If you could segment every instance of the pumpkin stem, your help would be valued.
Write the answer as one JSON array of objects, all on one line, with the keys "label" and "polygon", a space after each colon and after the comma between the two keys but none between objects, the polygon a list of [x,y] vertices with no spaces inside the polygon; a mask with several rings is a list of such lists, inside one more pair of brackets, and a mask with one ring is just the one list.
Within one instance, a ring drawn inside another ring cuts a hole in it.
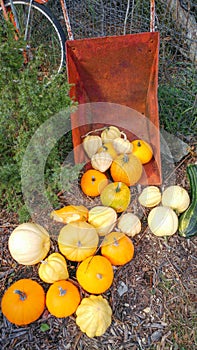
[{"label": "pumpkin stem", "polygon": [[79,248],[82,247],[82,244],[80,240],[79,240],[77,244],[77,245]]},{"label": "pumpkin stem", "polygon": [[123,156],[123,159],[124,163],[128,163],[129,159],[129,155],[125,153]]},{"label": "pumpkin stem", "polygon": [[102,279],[103,277],[103,275],[99,273],[98,272],[96,276],[98,279]]},{"label": "pumpkin stem", "polygon": [[[96,133],[97,131],[101,131],[106,129],[106,127],[102,127],[102,128],[95,129],[88,132],[84,135],[81,135],[81,138],[83,138],[93,133]],[[108,126],[107,128],[109,128]]]},{"label": "pumpkin stem", "polygon": [[22,301],[26,300],[27,296],[26,293],[20,290],[14,290],[14,293],[19,295],[19,299]]},{"label": "pumpkin stem", "polygon": [[92,176],[91,179],[92,182],[94,183],[96,180],[95,176]]},{"label": "pumpkin stem", "polygon": [[58,288],[60,292],[59,294],[60,296],[64,296],[65,295],[67,291],[60,286]]},{"label": "pumpkin stem", "polygon": [[40,263],[45,264],[45,265],[49,263],[48,262],[44,260],[41,260]]},{"label": "pumpkin stem", "polygon": [[103,150],[106,151],[108,150],[108,147],[107,146],[103,144],[102,147]]},{"label": "pumpkin stem", "polygon": [[118,182],[117,186],[115,190],[116,194],[117,193],[121,191],[121,182]]},{"label": "pumpkin stem", "polygon": [[141,147],[142,146],[140,141],[138,141],[137,144],[138,147]]},{"label": "pumpkin stem", "polygon": [[114,240],[113,245],[115,246],[119,246],[118,240],[114,237]]}]

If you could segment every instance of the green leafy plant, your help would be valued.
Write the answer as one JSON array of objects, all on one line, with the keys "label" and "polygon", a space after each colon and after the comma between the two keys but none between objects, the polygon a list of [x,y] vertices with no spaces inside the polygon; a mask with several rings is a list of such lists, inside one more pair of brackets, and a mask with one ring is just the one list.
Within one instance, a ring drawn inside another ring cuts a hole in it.
[{"label": "green leafy plant", "polygon": [[[196,104],[196,90],[197,86],[195,76],[195,70],[189,64],[185,66],[181,65],[178,68],[178,62],[176,67],[171,67],[172,74],[169,79],[165,81],[161,81],[158,91],[158,97],[160,113],[160,123],[166,131],[179,136],[186,136],[193,135],[196,123],[197,123]],[[170,67],[168,67],[168,68],[170,72]]]},{"label": "green leafy plant", "polygon": [[[21,50],[23,43],[20,39],[16,41],[14,37],[13,29],[9,24],[6,33],[3,28],[0,28],[0,68],[1,72],[0,79],[0,165],[0,188],[1,206],[11,211],[18,211],[19,218],[21,214],[21,221],[27,219],[28,213],[25,208],[21,186],[21,169],[24,156],[28,145],[32,137],[42,124],[58,113],[74,105],[69,97],[69,86],[67,82],[66,74],[60,74],[51,78],[48,77],[40,78],[40,67],[44,62],[41,49],[36,58],[29,63],[28,66],[24,66]],[[58,139],[47,158],[44,177],[46,192],[52,202],[57,200],[56,194],[60,189],[61,183],[59,179],[61,165],[67,155],[72,149],[72,136],[70,131],[59,139]],[[78,169],[70,165],[67,170],[68,176],[72,172],[77,178]],[[69,126],[69,112],[65,117]]]}]

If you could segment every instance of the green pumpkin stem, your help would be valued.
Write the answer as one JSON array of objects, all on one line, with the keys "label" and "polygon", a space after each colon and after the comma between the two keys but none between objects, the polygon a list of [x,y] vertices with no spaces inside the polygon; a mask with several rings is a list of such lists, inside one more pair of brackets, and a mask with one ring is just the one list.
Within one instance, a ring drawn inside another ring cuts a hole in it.
[{"label": "green pumpkin stem", "polygon": [[117,193],[121,191],[121,182],[118,182],[117,186],[115,190],[116,194]]},{"label": "green pumpkin stem", "polygon": [[20,290],[14,290],[14,293],[19,295],[19,297],[21,301],[25,301],[27,297],[26,293]]}]

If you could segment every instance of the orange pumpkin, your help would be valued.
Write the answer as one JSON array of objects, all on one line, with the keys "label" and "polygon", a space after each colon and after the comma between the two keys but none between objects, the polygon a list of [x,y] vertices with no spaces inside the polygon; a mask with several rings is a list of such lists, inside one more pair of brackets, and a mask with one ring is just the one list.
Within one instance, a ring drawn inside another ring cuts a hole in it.
[{"label": "orange pumpkin", "polygon": [[138,139],[131,142],[132,146],[133,146],[132,153],[134,155],[140,160],[142,164],[146,164],[147,163],[152,159],[153,155],[153,150],[150,144],[147,142],[143,140]]},{"label": "orange pumpkin", "polygon": [[78,289],[72,282],[64,280],[59,280],[61,281],[57,281],[50,286],[46,294],[46,305],[50,313],[58,318],[67,317],[73,314],[76,310],[81,300],[79,291]]},{"label": "orange pumpkin", "polygon": [[134,253],[134,246],[130,238],[125,235],[124,233],[120,232],[112,232],[106,236],[105,237],[102,243],[101,250],[101,254],[107,258],[112,264],[113,265],[123,265],[127,263],[133,259]]},{"label": "orange pumpkin", "polygon": [[4,315],[10,322],[19,326],[27,325],[35,321],[40,317],[44,310],[45,306],[45,294],[44,290],[40,284],[33,280],[29,279],[20,279],[11,285],[5,292],[2,298],[1,303],[1,310]]},{"label": "orange pumpkin", "polygon": [[142,174],[142,170],[143,170],[141,162],[136,156],[131,153],[129,154],[121,154],[113,160],[112,164],[110,168],[111,175],[114,181],[121,182],[125,183],[127,186],[131,186],[136,184],[139,180]]},{"label": "orange pumpkin", "polygon": [[81,262],[77,269],[76,274],[77,279],[82,288],[88,292],[94,294],[100,294],[106,291],[111,285],[113,281],[113,269],[111,264],[109,260],[103,256],[97,255],[89,257],[88,258]]},{"label": "orange pumpkin", "polygon": [[108,183],[108,180],[106,175],[98,170],[92,169],[88,169],[83,175],[81,179],[81,188],[85,195],[86,194],[88,196],[95,197],[99,195],[100,195],[101,192]]}]

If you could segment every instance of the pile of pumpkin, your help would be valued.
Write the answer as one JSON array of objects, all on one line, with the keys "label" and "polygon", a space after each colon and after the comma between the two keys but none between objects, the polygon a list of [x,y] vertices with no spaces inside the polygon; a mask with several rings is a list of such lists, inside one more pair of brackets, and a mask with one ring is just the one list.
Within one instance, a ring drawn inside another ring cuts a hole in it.
[{"label": "pile of pumpkin", "polygon": [[[51,246],[50,236],[44,227],[30,222],[21,224],[13,230],[9,238],[8,245],[10,254],[19,264],[28,265],[37,265],[39,278],[46,283],[50,284],[46,293],[41,285],[37,281],[30,279],[21,279],[12,284],[5,292],[2,298],[1,305],[2,312],[9,321],[17,325],[26,325],[38,319],[46,307],[51,314],[58,318],[67,317],[76,313],[76,322],[80,329],[90,337],[103,335],[111,323],[112,315],[112,310],[107,300],[102,294],[109,289],[112,284],[114,276],[114,266],[121,266],[132,260],[134,256],[134,246],[132,238],[141,231],[141,222],[137,215],[126,211],[131,201],[130,193],[131,179],[135,184],[140,177],[143,161],[131,152],[118,154],[111,163],[111,175],[114,181],[110,183],[101,164],[95,168],[94,159],[99,152],[97,148],[92,162],[92,155],[91,160],[93,168],[84,173],[81,179],[81,187],[83,192],[92,197],[100,195],[102,205],[98,205],[88,209],[82,205],[68,205],[51,213],[51,218],[64,224],[57,235],[58,251],[48,255]],[[178,215],[183,214],[191,215],[194,201],[190,205],[190,198],[188,192],[180,186],[169,186],[162,193],[157,186],[147,186],[142,191],[138,198],[140,205],[150,209],[148,216],[148,225],[152,233],[158,236],[170,236],[178,230]],[[132,159],[132,172],[130,167],[123,171],[121,163],[118,171],[113,171],[113,163],[119,157]],[[69,261],[77,263],[76,272],[76,280],[70,278],[67,263]],[[196,177],[197,167],[195,164],[189,172]],[[92,183],[91,187],[86,181],[85,176],[90,176]],[[121,174],[122,179],[116,178],[114,174]],[[149,161],[153,155],[149,152]],[[82,298],[83,291],[87,296]],[[111,127],[107,132],[115,130]],[[137,148],[141,147],[137,140]],[[103,156],[108,154],[105,149]],[[86,149],[86,138],[84,150]],[[91,189],[91,193],[86,192]]]},{"label": "pile of pumpkin", "polygon": [[113,181],[115,182],[119,181],[129,186],[135,185],[141,178],[143,170],[143,165],[151,161],[153,157],[153,150],[150,144],[144,140],[136,139],[130,142],[127,138],[126,134],[114,126],[108,126],[110,127],[101,128],[101,135],[92,135],[93,131],[92,131],[85,135],[82,143],[86,154],[89,158],[92,169],[84,173],[84,174],[81,180],[81,188],[84,193],[89,196],[96,196],[100,194],[108,182],[109,176],[105,173],[108,171]]},{"label": "pile of pumpkin", "polygon": [[[58,236],[58,247],[59,251],[49,254],[51,243],[49,234],[43,226],[30,222],[21,224],[14,229],[10,235],[8,243],[9,251],[14,260],[23,265],[37,265],[39,279],[50,285],[46,293],[40,283],[34,280],[26,278],[18,280],[7,289],[2,297],[1,306],[2,313],[11,322],[20,326],[29,324],[40,318],[46,306],[51,315],[59,318],[66,317],[76,313],[76,322],[80,329],[90,337],[99,336],[103,334],[112,322],[112,310],[106,298],[101,295],[112,286],[114,275],[113,265],[124,265],[134,257],[134,246],[129,237],[122,233],[110,230],[117,220],[115,214],[109,225],[103,224],[96,228],[90,221],[94,220],[98,223],[99,217],[94,212],[92,217],[90,211],[96,209],[96,207],[88,211],[86,207],[69,205],[53,213],[55,217],[59,216],[65,224],[61,229]],[[78,263],[76,270],[76,281],[69,276],[68,260]],[[115,209],[105,207],[111,214]],[[80,297],[84,292],[88,297]],[[100,207],[97,208],[102,217]],[[102,242],[100,247],[100,238]]]}]

